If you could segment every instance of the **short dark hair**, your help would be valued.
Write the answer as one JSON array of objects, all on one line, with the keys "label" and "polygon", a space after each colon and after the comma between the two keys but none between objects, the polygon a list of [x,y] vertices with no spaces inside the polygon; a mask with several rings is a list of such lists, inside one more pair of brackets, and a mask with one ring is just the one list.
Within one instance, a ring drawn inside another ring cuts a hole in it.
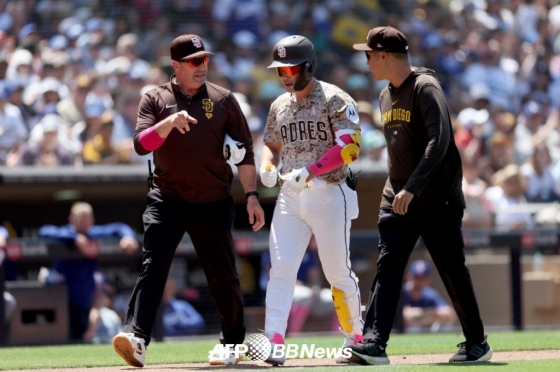
[{"label": "short dark hair", "polygon": [[395,59],[400,60],[408,60],[408,54],[406,53],[397,53],[389,52]]}]

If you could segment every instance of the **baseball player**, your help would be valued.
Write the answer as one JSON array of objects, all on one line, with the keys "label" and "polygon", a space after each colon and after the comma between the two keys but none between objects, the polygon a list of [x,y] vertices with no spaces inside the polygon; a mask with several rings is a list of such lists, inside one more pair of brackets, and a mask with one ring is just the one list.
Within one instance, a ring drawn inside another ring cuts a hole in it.
[{"label": "baseball player", "polygon": [[[265,334],[273,344],[283,344],[298,269],[313,233],[317,242],[319,256],[326,277],[331,285],[334,303],[341,327],[346,336],[343,346],[348,347],[362,340],[361,306],[358,280],[350,266],[349,239],[351,220],[358,217],[357,193],[346,184],[347,168],[358,156],[360,149],[360,128],[356,102],[345,92],[335,86],[316,79],[313,75],[317,65],[314,46],[306,37],[295,35],[281,39],[275,46],[273,52],[273,62],[268,68],[275,68],[282,83],[287,91],[272,103],[265,128],[264,143],[260,160],[260,173],[262,184],[272,188],[280,177],[281,188],[273,215],[269,242],[271,261],[270,279],[267,287],[266,304]],[[274,365],[284,364],[285,358],[271,356],[266,361]],[[345,358],[338,358],[340,362],[346,362]],[[278,168],[281,159],[282,167]]]},{"label": "baseball player", "polygon": [[365,318],[364,335],[365,342],[353,346],[350,361],[366,365],[391,364],[386,351],[401,291],[402,277],[411,253],[419,237],[423,239],[450,297],[461,324],[466,341],[459,344],[459,351],[450,358],[450,362],[480,362],[490,360],[493,352],[487,341],[470,273],[465,261],[463,236],[461,226],[465,202],[461,184],[462,172],[460,155],[454,140],[450,116],[443,92],[434,72],[425,68],[411,66],[408,57],[408,42],[406,36],[397,29],[388,26],[374,28],[369,31],[366,44],[354,44],[354,49],[364,51],[367,64],[375,80],[388,80],[389,84],[380,93],[381,118],[388,151],[388,176],[382,196],[378,221],[379,237],[379,256],[376,275],[371,285],[370,302]]}]

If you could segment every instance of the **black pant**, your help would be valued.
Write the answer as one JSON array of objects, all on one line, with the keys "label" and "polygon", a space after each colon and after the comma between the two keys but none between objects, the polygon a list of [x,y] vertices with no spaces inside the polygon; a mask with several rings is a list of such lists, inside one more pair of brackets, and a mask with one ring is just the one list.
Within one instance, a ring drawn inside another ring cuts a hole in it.
[{"label": "black pant", "polygon": [[73,305],[69,305],[70,338],[71,341],[77,341],[81,342],[83,339],[83,337],[89,326],[89,322],[90,308],[81,308]]},{"label": "black pant", "polygon": [[213,299],[222,323],[223,342],[229,344],[243,343],[245,333],[243,304],[238,275],[236,269],[232,235],[231,231],[235,215],[232,197],[220,201],[205,203],[187,203],[162,195],[158,190],[151,190],[148,194],[148,205],[143,215],[144,231],[144,245],[143,262],[140,274],[132,294],[124,326],[125,331],[134,333],[149,343],[158,309],[160,304],[170,268],[176,249],[186,231],[191,239],[208,281],[209,291]]},{"label": "black pant", "polygon": [[459,319],[466,339],[470,342],[484,342],[484,330],[469,270],[465,264],[464,245],[461,227],[463,213],[462,209],[449,208],[426,213],[408,213],[404,215],[394,214],[391,209],[381,210],[378,225],[380,237],[379,244],[380,255],[377,264],[377,273],[372,284],[368,309],[364,326],[364,338],[369,339],[385,347],[388,342],[401,290],[403,275],[413,248],[417,240],[421,236],[443,281]]}]

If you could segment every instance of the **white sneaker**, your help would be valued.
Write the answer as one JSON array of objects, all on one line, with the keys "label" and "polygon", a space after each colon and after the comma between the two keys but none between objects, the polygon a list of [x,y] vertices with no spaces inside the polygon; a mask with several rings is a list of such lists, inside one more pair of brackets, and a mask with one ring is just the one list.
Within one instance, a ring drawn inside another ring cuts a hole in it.
[{"label": "white sneaker", "polygon": [[284,365],[286,359],[284,355],[283,355],[279,357],[274,357],[273,354],[272,354],[275,348],[275,345],[279,344],[284,345],[285,343],[284,338],[278,333],[271,334],[265,333],[265,334],[269,339],[271,346],[271,354],[265,361],[265,362],[274,366],[283,365]]},{"label": "white sneaker", "polygon": [[351,362],[342,354],[345,348],[349,348],[356,345],[360,342],[363,342],[363,336],[354,334],[350,334],[345,332],[342,332],[345,334],[345,338],[343,343],[342,346],[341,351],[342,352],[337,355],[335,359],[336,363],[341,364],[346,364]]},{"label": "white sneaker", "polygon": [[243,360],[243,355],[238,355],[240,356],[236,358],[234,353],[233,352],[228,354],[224,356],[223,353],[217,352],[213,352],[209,357],[209,364],[212,365],[234,365],[238,363],[242,360]]},{"label": "white sneaker", "polygon": [[145,345],[145,341],[143,338],[135,337],[133,333],[127,333],[121,332],[113,338],[113,346],[115,351],[130,365],[136,367],[143,367],[147,350]]}]

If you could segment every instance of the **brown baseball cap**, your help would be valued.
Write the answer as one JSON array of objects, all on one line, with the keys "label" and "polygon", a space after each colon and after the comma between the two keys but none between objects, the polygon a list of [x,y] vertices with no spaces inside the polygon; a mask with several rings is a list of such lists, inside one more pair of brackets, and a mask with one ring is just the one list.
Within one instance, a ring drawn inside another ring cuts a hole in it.
[{"label": "brown baseball cap", "polygon": [[368,51],[382,51],[396,53],[408,53],[408,42],[406,36],[401,31],[389,26],[383,26],[371,29],[368,33],[367,38],[367,42],[363,44],[354,44],[353,47],[355,50]]},{"label": "brown baseball cap", "polygon": [[198,57],[206,55],[213,55],[214,53],[205,50],[204,42],[201,37],[193,34],[184,34],[175,38],[172,42],[170,48],[170,54],[172,60],[178,60],[189,59]]}]

